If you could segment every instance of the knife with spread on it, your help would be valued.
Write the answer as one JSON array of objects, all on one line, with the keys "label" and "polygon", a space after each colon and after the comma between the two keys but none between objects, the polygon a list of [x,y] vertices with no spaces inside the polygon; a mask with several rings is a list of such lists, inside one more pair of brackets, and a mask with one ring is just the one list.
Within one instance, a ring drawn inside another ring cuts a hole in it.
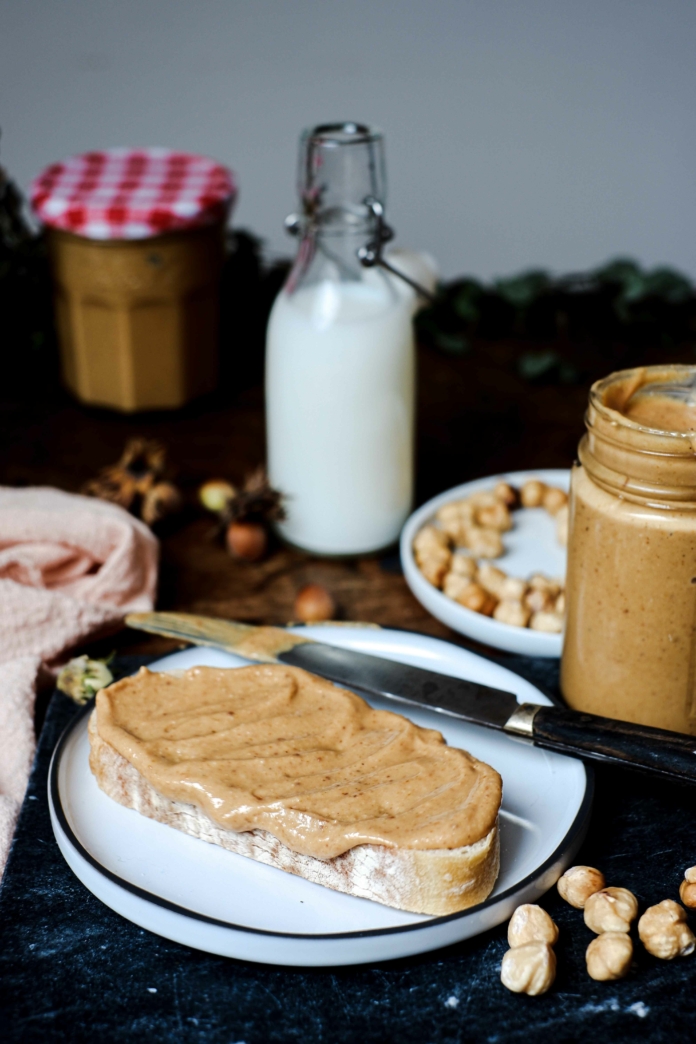
[{"label": "knife with spread on it", "polygon": [[344,686],[502,731],[531,741],[535,746],[573,756],[645,770],[674,781],[696,783],[696,737],[574,711],[563,707],[521,703],[512,693],[356,651],[319,642],[282,628],[262,627],[194,615],[162,612],[127,615],[125,623],[132,628],[179,639],[193,644],[220,648],[243,658],[262,663],[279,663],[301,668]]}]

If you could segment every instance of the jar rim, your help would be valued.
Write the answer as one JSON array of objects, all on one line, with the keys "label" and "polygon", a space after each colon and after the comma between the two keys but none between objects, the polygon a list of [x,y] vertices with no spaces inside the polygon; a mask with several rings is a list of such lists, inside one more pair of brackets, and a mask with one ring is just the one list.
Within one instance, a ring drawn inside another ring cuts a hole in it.
[{"label": "jar rim", "polygon": [[305,141],[311,142],[315,146],[332,148],[380,141],[384,138],[382,131],[369,125],[352,121],[319,124],[305,130],[303,137]]},{"label": "jar rim", "polygon": [[[626,416],[621,409],[639,389],[649,383],[673,382],[680,377],[691,377],[696,385],[696,365],[688,364],[657,364],[616,371],[595,382],[591,387],[589,395],[589,408],[595,410],[606,420],[613,424],[620,424],[623,428],[660,436],[666,439],[678,439],[680,443],[686,442],[693,447],[694,441],[694,432],[684,431],[676,431],[650,427]],[[622,384],[626,385],[623,394],[612,406],[606,400],[608,393]]]}]

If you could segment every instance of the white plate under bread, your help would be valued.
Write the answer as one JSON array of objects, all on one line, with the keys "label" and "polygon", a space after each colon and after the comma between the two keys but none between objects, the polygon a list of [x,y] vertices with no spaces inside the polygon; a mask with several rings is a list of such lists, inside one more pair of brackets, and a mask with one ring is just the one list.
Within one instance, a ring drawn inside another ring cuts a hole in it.
[{"label": "white plate under bread", "polygon": [[[413,594],[430,613],[455,631],[484,644],[510,652],[532,656],[561,657],[563,635],[538,631],[506,624],[462,606],[426,580],[417,565],[413,553],[413,540],[422,527],[433,520],[438,510],[446,504],[465,498],[476,492],[493,489],[502,480],[519,489],[528,479],[539,479],[548,485],[569,491],[570,471],[557,469],[542,469],[501,474],[479,479],[450,489],[433,498],[412,514],[403,528],[400,543],[401,560],[405,578]],[[510,576],[527,579],[537,572],[551,578],[564,578],[566,570],[566,550],[557,541],[554,518],[542,508],[526,509],[513,511],[514,526],[512,530],[503,534],[505,553],[491,563]]]},{"label": "white plate under bread", "polygon": [[[49,801],[54,832],[64,857],[79,878],[102,902],[142,927],[191,947],[241,959],[294,966],[351,964],[397,958],[431,950],[471,937],[505,920],[519,903],[533,901],[554,884],[577,850],[588,820],[591,789],[584,765],[577,760],[533,748],[528,742],[431,712],[409,709],[407,715],[420,725],[441,730],[450,745],[462,747],[500,771],[503,779],[503,803],[500,822],[501,872],[492,895],[481,905],[442,918],[413,914],[331,890],[182,833],[114,802],[101,791],[90,771],[86,713],[68,730],[54,753],[49,780]],[[308,637],[514,691],[521,701],[548,703],[548,699],[528,682],[496,664],[440,640],[402,631],[321,626],[302,629]],[[235,667],[246,661],[214,649],[192,648],[161,660],[150,669],[177,670],[200,664]],[[370,700],[376,706],[394,711],[393,702]]]}]

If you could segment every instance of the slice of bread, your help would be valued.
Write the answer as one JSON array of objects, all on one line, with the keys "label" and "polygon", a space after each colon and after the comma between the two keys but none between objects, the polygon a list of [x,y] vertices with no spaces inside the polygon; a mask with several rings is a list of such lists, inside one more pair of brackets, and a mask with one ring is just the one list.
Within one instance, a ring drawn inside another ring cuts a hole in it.
[{"label": "slice of bread", "polygon": [[99,735],[95,710],[90,717],[89,734],[91,747],[90,766],[101,789],[113,800],[146,816],[192,836],[338,891],[365,898],[402,910],[431,915],[444,915],[460,911],[483,901],[493,889],[499,870],[499,833],[497,820],[487,835],[473,844],[453,849],[411,849],[370,844],[359,845],[332,859],[320,859],[293,851],[265,830],[237,831],[224,829],[195,805],[169,799],[158,792],[131,763]]}]

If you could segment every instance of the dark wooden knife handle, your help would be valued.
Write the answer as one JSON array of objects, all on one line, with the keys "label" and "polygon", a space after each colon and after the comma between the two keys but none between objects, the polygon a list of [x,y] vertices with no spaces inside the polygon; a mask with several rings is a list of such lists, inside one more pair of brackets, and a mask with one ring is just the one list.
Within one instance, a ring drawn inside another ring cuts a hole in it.
[{"label": "dark wooden knife handle", "polygon": [[533,741],[536,746],[582,757],[644,770],[681,782],[696,783],[696,737],[556,707],[542,706],[534,716],[532,729]]}]

